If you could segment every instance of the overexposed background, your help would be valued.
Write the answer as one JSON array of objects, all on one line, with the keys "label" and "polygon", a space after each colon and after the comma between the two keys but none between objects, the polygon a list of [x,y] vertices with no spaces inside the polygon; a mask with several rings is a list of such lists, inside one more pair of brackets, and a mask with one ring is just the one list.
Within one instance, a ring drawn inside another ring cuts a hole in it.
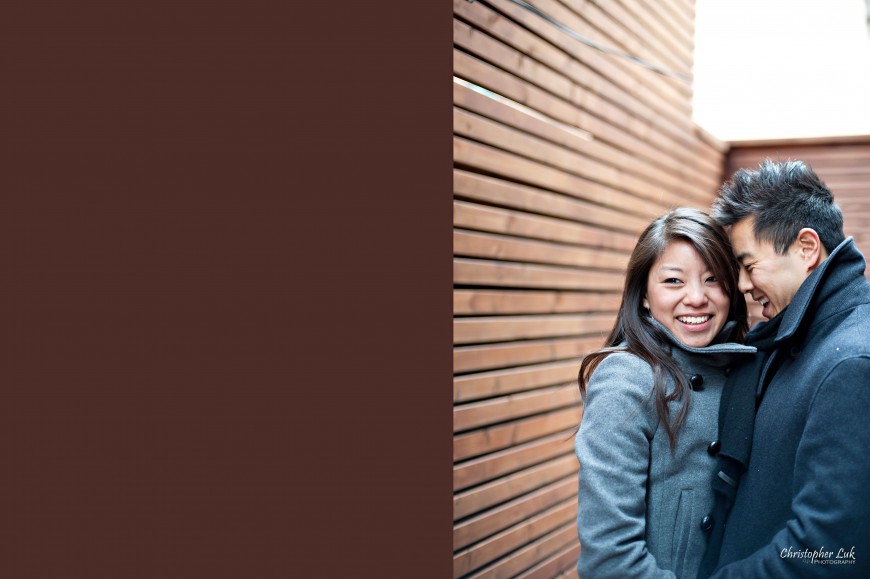
[{"label": "overexposed background", "polygon": [[705,130],[724,141],[870,134],[870,37],[868,33],[867,0],[696,0],[696,20],[694,86],[694,119]]}]

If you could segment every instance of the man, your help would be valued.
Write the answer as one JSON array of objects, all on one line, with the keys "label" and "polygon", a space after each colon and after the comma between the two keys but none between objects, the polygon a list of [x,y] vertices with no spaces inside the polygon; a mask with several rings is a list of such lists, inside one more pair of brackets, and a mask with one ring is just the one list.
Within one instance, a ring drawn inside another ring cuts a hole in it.
[{"label": "man", "polygon": [[699,522],[711,536],[699,577],[729,578],[870,577],[870,297],[870,285],[864,276],[865,261],[851,238],[844,239],[842,214],[827,187],[810,168],[800,161],[777,163],[767,160],[755,170],[740,169],[722,186],[712,207],[712,216],[728,229],[740,270],[740,290],[762,305],[762,315],[768,320],[750,331],[746,341],[760,350],[755,362],[732,371],[720,407],[720,444],[715,445],[719,455],[719,469],[714,479],[717,506]]}]

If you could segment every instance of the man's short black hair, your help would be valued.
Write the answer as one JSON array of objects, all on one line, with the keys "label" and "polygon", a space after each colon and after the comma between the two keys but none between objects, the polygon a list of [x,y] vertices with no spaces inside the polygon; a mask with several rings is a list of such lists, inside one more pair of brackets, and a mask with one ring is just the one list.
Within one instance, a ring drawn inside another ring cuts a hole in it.
[{"label": "man's short black hair", "polygon": [[757,239],[769,241],[780,254],[784,254],[797,237],[801,228],[811,228],[817,232],[826,251],[830,253],[844,240],[842,211],[834,201],[832,193],[811,168],[802,161],[792,160],[778,163],[766,158],[755,170],[740,169],[720,188],[711,208],[711,214],[721,225],[728,227],[748,217],[754,218],[754,234]]}]

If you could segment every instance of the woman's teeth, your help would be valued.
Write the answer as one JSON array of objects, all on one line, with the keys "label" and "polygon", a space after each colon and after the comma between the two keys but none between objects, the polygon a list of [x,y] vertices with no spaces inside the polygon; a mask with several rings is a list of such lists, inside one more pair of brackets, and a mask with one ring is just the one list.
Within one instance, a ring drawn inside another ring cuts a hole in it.
[{"label": "woman's teeth", "polygon": [[686,316],[678,317],[677,319],[682,322],[687,324],[691,324],[695,325],[704,323],[709,320],[711,316]]}]

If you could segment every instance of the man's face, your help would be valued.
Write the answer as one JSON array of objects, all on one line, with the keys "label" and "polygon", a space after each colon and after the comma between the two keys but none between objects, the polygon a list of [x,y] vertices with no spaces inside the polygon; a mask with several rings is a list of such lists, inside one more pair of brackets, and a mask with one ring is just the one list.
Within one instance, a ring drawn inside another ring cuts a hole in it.
[{"label": "man's face", "polygon": [[730,232],[730,237],[734,252],[740,265],[739,282],[738,287],[741,292],[749,294],[753,300],[762,304],[762,315],[769,320],[783,310],[792,300],[798,289],[809,274],[804,262],[800,257],[800,245],[796,242],[791,245],[785,254],[779,254],[770,241],[756,239],[753,231],[754,217],[748,217],[733,225]]}]

